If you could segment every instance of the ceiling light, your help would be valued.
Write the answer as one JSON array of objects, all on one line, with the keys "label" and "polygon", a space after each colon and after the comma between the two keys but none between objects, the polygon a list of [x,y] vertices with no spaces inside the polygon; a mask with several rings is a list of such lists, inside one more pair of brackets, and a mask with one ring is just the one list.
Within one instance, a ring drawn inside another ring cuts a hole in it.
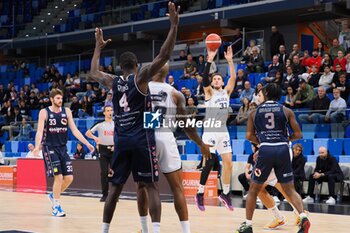
[{"label": "ceiling light", "polygon": [[51,13],[50,12],[47,13],[50,17]]},{"label": "ceiling light", "polygon": [[42,18],[41,22],[43,23],[44,21]]},{"label": "ceiling light", "polygon": [[55,6],[55,9],[59,8],[57,7],[59,6]]},{"label": "ceiling light", "polygon": [[34,25],[33,30],[36,30],[36,27]]}]

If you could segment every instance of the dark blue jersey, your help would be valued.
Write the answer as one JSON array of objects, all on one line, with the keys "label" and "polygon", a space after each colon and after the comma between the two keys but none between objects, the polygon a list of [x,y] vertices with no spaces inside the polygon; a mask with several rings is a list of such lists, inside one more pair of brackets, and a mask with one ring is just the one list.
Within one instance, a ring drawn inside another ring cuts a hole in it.
[{"label": "dark blue jersey", "polygon": [[68,136],[68,118],[64,107],[61,108],[61,112],[57,113],[50,111],[50,107],[44,108],[47,112],[47,119],[45,123],[44,133],[43,138],[43,145],[52,146],[62,146],[67,144]]},{"label": "dark blue jersey", "polygon": [[261,105],[257,108],[255,117],[254,122],[256,132],[260,143],[271,143],[288,142],[288,120],[284,112],[283,105],[276,102],[271,101],[267,101]]},{"label": "dark blue jersey", "polygon": [[131,148],[135,148],[135,146],[140,146],[149,145],[154,143],[154,130],[150,129],[143,129],[143,112],[151,112],[151,100],[149,95],[144,95],[138,88],[136,84],[136,76],[132,74],[125,78],[117,75],[113,82],[113,102],[114,110],[115,132],[116,137],[114,142],[119,146],[124,148],[128,147]]}]

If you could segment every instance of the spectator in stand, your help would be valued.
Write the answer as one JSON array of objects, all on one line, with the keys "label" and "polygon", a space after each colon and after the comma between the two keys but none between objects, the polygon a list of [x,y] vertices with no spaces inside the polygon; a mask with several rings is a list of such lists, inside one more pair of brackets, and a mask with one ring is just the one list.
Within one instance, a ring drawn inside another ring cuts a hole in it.
[{"label": "spectator in stand", "polygon": [[204,100],[204,90],[202,80],[203,80],[202,76],[198,75],[197,76],[197,85],[194,90],[195,90],[195,92],[194,96],[199,100]]},{"label": "spectator in stand", "polygon": [[39,101],[40,109],[47,107],[51,105],[48,94],[44,92],[45,93],[39,93],[39,99],[38,97]]},{"label": "spectator in stand", "polygon": [[316,65],[313,65],[311,68],[311,72],[308,76],[307,80],[308,84],[315,88],[315,87],[319,87],[318,86],[320,75],[318,71],[318,69]]},{"label": "spectator in stand", "polygon": [[196,106],[198,105],[198,101],[196,97],[192,94],[190,89],[186,89],[185,94],[186,103],[188,104],[188,99],[191,98],[193,99],[194,103],[195,107]]},{"label": "spectator in stand", "polygon": [[66,88],[70,88],[74,86],[73,79],[70,73],[67,73],[65,83],[64,83],[66,87]]},{"label": "spectator in stand", "polygon": [[17,90],[16,92],[15,86],[12,86],[10,90],[10,100],[12,101],[16,101],[18,97]]},{"label": "spectator in stand", "polygon": [[256,42],[253,38],[249,43],[250,43],[249,46],[248,45],[246,49],[243,53],[243,59],[242,61],[246,63],[250,62],[249,61],[250,56],[254,55],[252,51],[254,47],[257,47],[259,55],[260,53],[260,49],[256,46]]},{"label": "spectator in stand", "polygon": [[70,93],[74,95],[78,92],[81,91],[80,85],[80,81],[79,74],[78,72],[75,72],[75,74],[73,78],[73,87],[70,88]]},{"label": "spectator in stand", "polygon": [[299,143],[298,143],[293,146],[293,156],[292,163],[294,182],[295,189],[301,196],[302,190],[301,182],[306,179],[304,167],[306,162],[306,160],[303,154],[302,155],[303,150],[303,146]]},{"label": "spectator in stand", "polygon": [[32,82],[31,86],[31,90],[30,91],[35,93],[36,97],[38,95],[39,91],[39,90],[34,82],[33,84]]},{"label": "spectator in stand", "polygon": [[0,104],[1,104],[5,101],[6,91],[5,92],[3,84],[0,84]]},{"label": "spectator in stand", "polygon": [[232,98],[238,98],[241,94],[244,89],[244,83],[249,80],[248,79],[245,75],[243,69],[239,69],[237,73],[237,76],[235,88],[232,94],[231,93]]},{"label": "spectator in stand", "polygon": [[85,118],[93,116],[93,103],[90,98],[86,95],[85,95],[82,100],[81,103],[81,108],[78,113],[79,118]]},{"label": "spectator in stand", "polygon": [[252,101],[253,95],[255,92],[255,91],[252,87],[251,89],[251,85],[249,81],[246,81],[244,84],[244,89],[241,94],[240,96],[240,100],[243,104],[243,99],[246,98],[250,101]]},{"label": "spectator in stand", "polygon": [[282,69],[284,76],[285,76],[287,68],[287,67],[292,65],[292,60],[288,58],[286,61],[286,64],[283,65],[283,71]]},{"label": "spectator in stand", "polygon": [[252,54],[250,57],[249,61],[247,65],[247,69],[248,73],[260,73],[264,72],[264,60],[261,54],[258,53],[258,48],[256,47],[255,46],[252,50]]},{"label": "spectator in stand", "polygon": [[69,96],[66,88],[62,79],[60,80],[59,81],[57,87],[57,89],[61,90],[63,93],[63,102],[66,102],[68,100]]},{"label": "spectator in stand", "polygon": [[[334,73],[333,74],[330,70],[330,66],[326,66],[328,65],[324,66],[324,72],[320,77],[318,85],[321,86],[323,86],[325,88],[326,92],[329,90],[331,90]],[[315,88],[315,91],[317,91],[317,88]]]},{"label": "spectator in stand", "polygon": [[56,70],[52,81],[54,81],[58,83],[59,83],[60,80],[62,80],[62,76],[60,75],[59,71]]},{"label": "spectator in stand", "polygon": [[342,22],[342,30],[339,34],[338,41],[339,39],[339,44],[344,48],[346,52],[350,52],[350,29],[348,23],[348,21],[347,20]]},{"label": "spectator in stand", "polygon": [[286,51],[285,45],[280,45],[279,48],[279,53],[277,54],[279,61],[279,63],[284,64],[286,63],[286,61],[289,57],[289,56]]},{"label": "spectator in stand", "polygon": [[300,59],[301,63],[301,65],[305,68],[307,65],[307,61],[310,57],[308,50],[305,50],[303,54],[304,54],[302,58]]},{"label": "spectator in stand", "polygon": [[324,119],[326,114],[326,112],[329,108],[330,102],[330,100],[326,94],[326,92],[324,88],[319,86],[318,91],[318,95],[312,101],[311,105],[311,109],[312,111],[308,114],[300,114],[299,117],[298,117],[301,123],[305,123],[320,124],[324,123]]},{"label": "spectator in stand", "polygon": [[112,64],[108,65],[106,72],[106,73],[114,75],[116,74],[112,65],[110,65]]},{"label": "spectator in stand", "polygon": [[72,98],[72,102],[70,108],[70,109],[72,112],[73,118],[78,118],[79,109],[81,109],[81,104],[79,102],[78,97],[74,96]]},{"label": "spectator in stand", "polygon": [[350,92],[350,84],[346,79],[346,73],[342,72],[344,73],[339,73],[339,79],[335,85],[333,87],[339,90],[340,90],[340,94],[341,98],[342,98],[346,101],[348,100]]},{"label": "spectator in stand", "polygon": [[104,103],[107,97],[107,90],[104,88],[100,89],[97,85],[94,85],[94,90],[96,94],[95,103]]},{"label": "spectator in stand", "polygon": [[[238,177],[239,182],[241,183],[243,187],[245,192],[248,192],[249,188],[249,182],[251,179],[251,174],[255,164],[254,159],[254,157],[253,159],[255,153],[258,149],[257,147],[252,144],[251,149],[252,147],[252,153],[249,155],[248,160],[245,166],[244,173],[240,174]],[[245,200],[247,195],[245,195],[244,198]]]},{"label": "spectator in stand", "polygon": [[318,55],[321,57],[323,57],[325,53],[324,50],[324,46],[322,42],[321,41],[317,43],[316,51],[317,50],[318,51]]},{"label": "spectator in stand", "polygon": [[296,92],[299,87],[299,80],[296,74],[293,73],[293,70],[291,66],[290,66],[288,67],[287,68],[287,73],[282,82],[282,89],[285,90],[286,90],[288,86],[291,86],[293,88],[293,92],[296,93]]},{"label": "spectator in stand", "polygon": [[334,60],[336,59],[338,55],[338,51],[342,51],[343,53],[344,54],[345,54],[345,50],[343,46],[340,45],[338,39],[333,39],[333,43],[332,44],[333,46],[329,49],[329,53],[333,61]]},{"label": "spectator in stand", "polygon": [[298,108],[309,108],[315,96],[315,93],[313,87],[308,84],[304,79],[299,79],[299,88],[297,89],[295,105]]},{"label": "spectator in stand", "polygon": [[346,71],[346,66],[347,60],[344,56],[344,53],[342,51],[338,51],[337,55],[338,55],[336,59],[334,60],[333,65],[333,72],[335,69],[337,64],[338,66],[338,63],[341,67],[342,72],[343,71]]},{"label": "spectator in stand", "polygon": [[8,124],[2,127],[1,130],[1,131],[5,131],[5,130],[9,131],[9,136],[10,140],[13,140],[13,131],[19,128],[17,127],[21,124],[22,120],[22,116],[20,114],[18,106],[17,106],[15,107],[14,108],[14,113],[8,120]]},{"label": "spectator in stand", "polygon": [[83,143],[78,142],[80,143],[77,143],[76,150],[73,156],[76,159],[85,159],[85,157],[87,153],[86,153],[82,144]]},{"label": "spectator in stand", "polygon": [[7,100],[3,105],[0,112],[2,116],[5,120],[5,123],[8,124],[10,123],[11,119],[13,119],[14,113],[14,106],[13,108],[11,100]]},{"label": "spectator in stand", "polygon": [[179,58],[178,59],[174,59],[174,61],[183,61],[187,59],[186,51],[185,50],[181,50],[180,53]]},{"label": "spectator in stand", "polygon": [[345,111],[347,107],[346,102],[343,98],[340,97],[340,90],[338,89],[333,89],[333,93],[334,99],[331,101],[330,106],[326,114],[325,119],[326,122],[337,123],[341,123],[345,118]]},{"label": "spectator in stand", "polygon": [[271,82],[278,84],[280,86],[282,82],[283,76],[283,75],[282,71],[277,71],[275,77],[275,79]]},{"label": "spectator in stand", "polygon": [[285,45],[284,37],[283,36],[278,30],[276,26],[272,26],[271,28],[272,34],[270,37],[270,53],[271,57],[278,54],[278,52],[280,45]]},{"label": "spectator in stand", "polygon": [[184,87],[181,87],[181,92],[184,96],[185,98],[186,94],[186,87],[182,86]]},{"label": "spectator in stand", "polygon": [[195,75],[197,71],[197,65],[195,61],[193,61],[193,58],[191,54],[188,54],[187,57],[187,61],[184,66],[184,76],[181,78],[184,79],[195,78]]},{"label": "spectator in stand", "polygon": [[324,71],[324,67],[326,66],[333,67],[333,61],[331,57],[328,53],[325,53],[321,63],[320,73],[323,73]]},{"label": "spectator in stand", "polygon": [[284,105],[289,108],[294,108],[295,106],[295,101],[296,95],[295,95],[292,87],[290,86],[288,86],[287,89],[286,97]]},{"label": "spectator in stand", "polygon": [[41,158],[41,159],[43,158],[42,151],[43,150],[40,150],[38,156],[36,156],[38,157],[34,156],[33,151],[35,147],[33,147],[35,146],[31,143],[28,144],[28,149],[29,151],[26,156],[26,158]]},{"label": "spectator in stand", "polygon": [[244,97],[242,103],[243,101],[243,105],[240,108],[238,113],[234,121],[233,122],[234,125],[246,125],[248,120],[249,114],[250,113],[249,108],[250,100],[249,102],[248,98]]},{"label": "spectator in stand", "polygon": [[299,58],[301,58],[303,57],[303,53],[304,52],[300,51],[298,44],[293,44],[292,51],[289,56],[289,58],[291,61],[296,54]]},{"label": "spectator in stand", "polygon": [[32,91],[27,101],[27,105],[29,108],[30,109],[39,109],[39,102],[37,97],[36,96],[34,91]]},{"label": "spectator in stand", "polygon": [[339,77],[341,73],[343,73],[342,69],[340,64],[337,64],[335,67],[335,71],[333,77],[332,83],[332,87],[334,88],[337,82],[338,83],[339,81]]},{"label": "spectator in stand", "polygon": [[191,115],[191,118],[195,118],[198,112],[196,105],[195,107],[195,103],[193,99],[193,97],[192,99],[191,97],[187,99],[187,104],[186,111],[188,115]]},{"label": "spectator in stand", "polygon": [[279,59],[277,55],[275,55],[274,57],[273,55],[272,65],[271,63],[268,67],[268,73],[266,78],[262,78],[263,83],[269,83],[273,81],[274,81],[277,71],[282,71],[283,69],[283,64],[279,62]]},{"label": "spectator in stand", "polygon": [[113,95],[111,91],[107,93],[107,97],[105,101],[104,102],[104,106],[109,106],[113,107],[113,103],[112,98],[113,100]]},{"label": "spectator in stand", "polygon": [[315,198],[312,198],[314,190],[315,182],[327,182],[329,191],[329,197],[326,203],[329,204],[336,204],[335,197],[336,199],[335,190],[335,182],[341,182],[344,178],[344,176],[335,157],[329,154],[326,148],[322,146],[319,149],[319,155],[316,161],[316,166],[313,174],[310,175],[307,196],[303,201],[305,203],[313,203]]},{"label": "spectator in stand", "polygon": [[346,56],[347,61],[346,68],[347,80],[350,80],[350,54],[349,52]]},{"label": "spectator in stand", "polygon": [[291,65],[293,74],[297,75],[297,76],[301,74],[305,73],[305,69],[302,65],[300,61],[298,56],[295,55],[293,58],[292,63]]},{"label": "spectator in stand", "polygon": [[58,87],[58,83],[56,81],[52,81],[52,84],[49,88],[50,92],[52,89],[57,89]]},{"label": "spectator in stand", "polygon": [[21,124],[19,127],[19,133],[15,138],[14,136],[13,140],[18,141],[28,141],[33,139],[31,137],[30,134],[33,129],[32,126],[28,123],[27,122],[27,118],[23,116]]},{"label": "spectator in stand", "polygon": [[20,113],[22,117],[29,117],[30,115],[30,110],[26,104],[27,103],[23,100],[22,99],[19,103],[19,107]]},{"label": "spectator in stand", "polygon": [[200,54],[202,55],[199,55],[198,60],[197,69],[197,73],[198,75],[202,75],[204,71],[205,65],[204,55]]},{"label": "spectator in stand", "polygon": [[24,90],[21,90],[19,93],[19,95],[17,99],[19,101],[23,101],[27,102],[27,98],[28,99],[26,95],[25,94]]},{"label": "spectator in stand", "polygon": [[178,86],[175,84],[173,75],[169,75],[168,78],[168,84],[172,86],[174,89],[178,90]]},{"label": "spectator in stand", "polygon": [[316,66],[318,70],[321,67],[322,59],[323,58],[318,55],[318,52],[315,48],[312,53],[312,56],[308,58],[306,59],[308,60],[306,60],[304,65],[306,65],[305,67],[307,72],[310,73],[312,72],[312,66]]},{"label": "spectator in stand", "polygon": [[25,85],[23,90],[24,90],[26,97],[29,97],[31,90],[29,85]]},{"label": "spectator in stand", "polygon": [[253,95],[251,103],[255,103],[257,106],[261,104],[259,101],[258,93],[260,92],[263,87],[262,83],[258,83],[256,86],[255,91]]}]

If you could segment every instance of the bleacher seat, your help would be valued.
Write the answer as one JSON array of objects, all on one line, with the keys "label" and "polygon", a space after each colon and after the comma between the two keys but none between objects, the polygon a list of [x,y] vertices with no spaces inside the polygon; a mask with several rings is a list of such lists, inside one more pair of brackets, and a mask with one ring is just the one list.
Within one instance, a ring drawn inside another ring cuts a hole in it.
[{"label": "bleacher seat", "polygon": [[11,152],[18,152],[19,146],[19,141],[11,141]]},{"label": "bleacher seat", "polygon": [[247,162],[248,160],[249,155],[247,154],[237,154],[236,157],[236,161],[239,162]]},{"label": "bleacher seat", "polygon": [[302,127],[303,139],[311,139],[315,138],[315,134],[316,124],[303,124]]},{"label": "bleacher seat", "polygon": [[330,139],[314,139],[313,142],[314,154],[317,155],[318,155],[318,151],[321,146],[326,147],[328,150],[328,140]]},{"label": "bleacher seat", "polygon": [[350,156],[350,138],[347,138],[343,139],[344,145],[343,143],[344,147],[344,154]]},{"label": "bleacher seat", "polygon": [[328,148],[329,152],[333,155],[342,155],[343,153],[343,148],[344,140],[342,139],[329,139],[328,142]]},{"label": "bleacher seat", "polygon": [[237,126],[237,139],[245,139],[246,137],[246,126]]},{"label": "bleacher seat", "polygon": [[246,140],[240,139],[236,139],[238,140],[234,140],[230,141],[232,142],[232,153],[235,155],[240,154],[244,154],[244,141]]},{"label": "bleacher seat", "polygon": [[328,124],[317,124],[315,130],[315,137],[318,138],[329,138],[330,136],[330,125]]},{"label": "bleacher seat", "polygon": [[237,128],[234,126],[229,126],[227,127],[228,129],[229,135],[231,140],[234,139],[238,138],[237,137]]},{"label": "bleacher seat", "polygon": [[302,139],[298,140],[292,143],[294,144],[298,143],[302,144],[303,148],[303,154],[306,155],[311,155],[313,152],[313,140],[311,139]]},{"label": "bleacher seat", "polygon": [[194,160],[195,161],[200,160],[201,156],[197,154],[187,154],[186,156],[188,161],[189,160]]},{"label": "bleacher seat", "polygon": [[339,156],[339,163],[350,163],[350,156]]},{"label": "bleacher seat", "polygon": [[196,149],[195,145],[197,145],[192,141],[187,140],[185,144],[185,153],[188,154],[194,154],[196,153]]},{"label": "bleacher seat", "polygon": [[244,142],[244,152],[245,154],[249,154],[253,153],[252,149],[252,145],[250,141],[246,140]]}]

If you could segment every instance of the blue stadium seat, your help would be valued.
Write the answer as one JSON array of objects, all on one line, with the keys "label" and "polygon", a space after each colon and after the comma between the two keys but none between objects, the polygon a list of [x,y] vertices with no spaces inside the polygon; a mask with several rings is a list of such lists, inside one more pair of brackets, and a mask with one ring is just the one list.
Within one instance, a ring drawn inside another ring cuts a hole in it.
[{"label": "blue stadium seat", "polygon": [[246,137],[246,126],[237,126],[237,139],[245,139]]},{"label": "blue stadium seat", "polygon": [[227,127],[228,129],[229,135],[231,140],[234,139],[238,138],[237,137],[237,130],[236,126],[229,126]]},{"label": "blue stadium seat", "polygon": [[309,162],[315,163],[318,156],[312,155],[308,155],[307,158],[307,162],[308,162],[311,163]]},{"label": "blue stadium seat", "polygon": [[344,155],[349,155],[350,157],[350,138],[347,138],[343,140],[344,144]]},{"label": "blue stadium seat", "polygon": [[19,142],[20,141],[11,141],[11,152],[18,152]]},{"label": "blue stadium seat", "polygon": [[350,156],[339,156],[339,163],[350,163]]},{"label": "blue stadium seat", "polygon": [[68,150],[68,153],[70,153],[74,154],[75,153],[78,142],[79,141],[73,140],[75,141],[71,141],[71,151],[69,152]]},{"label": "blue stadium seat", "polygon": [[5,152],[11,152],[12,150],[11,145],[12,145],[11,141],[7,141],[3,144],[5,144]]},{"label": "blue stadium seat", "polygon": [[244,154],[244,141],[246,140],[240,139],[236,139],[238,140],[234,140],[230,141],[232,142],[232,153],[235,155],[240,154]]},{"label": "blue stadium seat", "polygon": [[328,148],[329,152],[333,155],[342,155],[343,153],[343,148],[344,140],[342,139],[329,139],[328,142]]},{"label": "blue stadium seat", "polygon": [[250,141],[246,140],[244,142],[244,152],[245,154],[249,154],[253,153],[252,149],[252,145]]},{"label": "blue stadium seat", "polygon": [[313,149],[313,140],[311,139],[302,139],[295,141],[293,144],[299,143],[302,144],[303,148],[303,154],[306,155],[312,155]]},{"label": "blue stadium seat", "polygon": [[317,155],[318,155],[318,151],[321,146],[323,146],[327,148],[328,150],[328,140],[330,139],[315,139],[313,140],[314,148],[313,146],[314,150],[314,154]]},{"label": "blue stadium seat", "polygon": [[197,154],[187,154],[186,158],[188,159],[186,160],[193,160],[191,161],[195,160],[194,161],[200,160],[201,156]]},{"label": "blue stadium seat", "polygon": [[30,110],[30,114],[32,118],[32,121],[38,121],[38,117],[39,113],[40,110],[32,109],[34,110]]},{"label": "blue stadium seat", "polygon": [[196,153],[196,149],[195,145],[197,145],[192,141],[188,141],[190,140],[186,141],[185,146],[185,153],[188,154],[194,154]]},{"label": "blue stadium seat", "polygon": [[317,124],[315,130],[315,137],[318,138],[329,138],[330,136],[330,124]]},{"label": "blue stadium seat", "polygon": [[90,129],[95,123],[95,118],[87,118],[86,121],[86,129]]},{"label": "blue stadium seat", "polygon": [[303,124],[302,127],[303,139],[311,139],[315,138],[315,134],[316,124]]},{"label": "blue stadium seat", "polygon": [[236,157],[236,161],[241,162],[247,162],[248,160],[249,155],[247,154],[237,154]]}]

